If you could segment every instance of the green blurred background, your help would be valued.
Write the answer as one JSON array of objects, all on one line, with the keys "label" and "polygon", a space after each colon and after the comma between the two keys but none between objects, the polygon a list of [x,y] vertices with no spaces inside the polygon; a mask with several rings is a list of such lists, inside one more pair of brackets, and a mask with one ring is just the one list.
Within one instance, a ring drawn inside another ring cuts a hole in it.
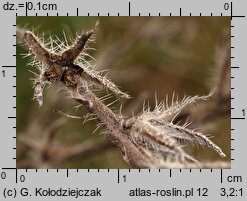
[{"label": "green blurred background", "polygon": [[[69,40],[74,38],[76,34],[93,27],[98,19],[100,24],[96,37],[95,43],[91,43],[90,47],[96,48],[97,51],[88,50],[95,59],[94,63],[98,70],[109,70],[108,77],[124,91],[128,92],[133,99],[124,102],[123,113],[130,116],[133,110],[137,114],[140,110],[144,99],[149,101],[150,107],[154,106],[154,95],[157,91],[159,100],[175,92],[181,98],[185,95],[206,95],[215,85],[215,49],[219,39],[223,32],[230,32],[230,17],[225,17],[17,17],[17,26],[33,31],[41,37],[44,32],[44,37],[47,41],[50,36],[57,36],[60,40],[64,41],[63,31]],[[62,116],[51,111],[55,108],[73,115],[83,116],[87,113],[82,106],[77,111],[74,107],[78,104],[69,99],[64,91],[59,90],[60,86],[47,88],[44,95],[44,105],[40,108],[32,99],[33,90],[31,82],[33,75],[29,70],[36,72],[35,68],[26,65],[31,61],[31,57],[22,57],[27,51],[18,44],[17,49],[17,138],[24,135],[41,142],[45,137],[45,130],[56,120]],[[57,135],[57,143],[80,144],[87,142],[99,143],[105,138],[100,129],[93,133],[97,125],[96,121],[87,122],[82,125],[82,120],[68,119]],[[54,168],[130,168],[123,160],[119,149],[111,148],[86,157],[79,157],[54,166]],[[227,156],[225,160],[230,161],[230,116],[226,116],[197,127],[202,130],[213,135],[212,140],[223,149]],[[37,163],[38,153],[25,147],[22,142],[17,141],[17,167],[25,168],[26,160],[33,164],[29,166],[35,167]],[[200,160],[222,160],[214,152],[206,148],[193,147],[187,151]],[[113,107],[118,110],[120,104],[116,103]],[[97,96],[106,94],[105,90]],[[112,102],[113,98],[105,102]]]}]

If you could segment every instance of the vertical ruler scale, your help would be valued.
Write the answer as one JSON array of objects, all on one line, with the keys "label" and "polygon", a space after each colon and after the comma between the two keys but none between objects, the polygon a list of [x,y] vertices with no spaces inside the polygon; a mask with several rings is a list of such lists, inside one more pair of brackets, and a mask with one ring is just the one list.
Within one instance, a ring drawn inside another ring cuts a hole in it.
[{"label": "vertical ruler scale", "polygon": [[[88,1],[75,0],[62,2],[58,0],[36,1],[12,1],[3,0],[0,8],[1,26],[1,60],[0,91],[1,95],[0,114],[1,129],[0,142],[1,151],[0,156],[0,197],[2,201],[6,198],[22,200],[31,200],[35,199],[46,200],[53,199],[54,195],[62,200],[73,200],[77,198],[91,196],[96,200],[109,200],[113,199],[124,200],[139,199],[148,200],[182,200],[186,198],[193,200],[219,200],[246,200],[247,189],[246,184],[247,174],[245,169],[246,147],[247,136],[245,134],[247,99],[245,87],[247,83],[246,79],[247,71],[246,67],[245,45],[247,30],[246,8],[247,1],[235,2],[221,0],[214,2],[203,1],[199,2],[195,0],[183,1],[124,1],[117,2],[112,0],[104,1],[104,4],[96,0]],[[148,169],[109,169],[40,169],[20,170],[16,169],[16,87],[16,32],[16,16],[26,16],[32,16],[139,16],[231,16],[231,93],[232,97],[231,110],[232,125],[231,148],[231,169],[227,170],[215,169],[174,169],[170,170]],[[60,196],[64,192],[66,197]]]},{"label": "vertical ruler scale", "polygon": [[[1,54],[2,52],[1,61],[1,77],[0,82],[1,82],[0,86],[1,98],[1,110],[0,108],[1,114],[0,119],[2,128],[1,135],[5,140],[1,139],[2,154],[1,155],[1,164],[5,164],[9,167],[15,167],[16,163],[16,96],[16,36],[16,19],[15,12],[9,13],[8,18],[10,20],[6,21],[5,20],[2,22],[1,41]],[[4,19],[4,16],[3,7],[1,7],[1,18]]]}]

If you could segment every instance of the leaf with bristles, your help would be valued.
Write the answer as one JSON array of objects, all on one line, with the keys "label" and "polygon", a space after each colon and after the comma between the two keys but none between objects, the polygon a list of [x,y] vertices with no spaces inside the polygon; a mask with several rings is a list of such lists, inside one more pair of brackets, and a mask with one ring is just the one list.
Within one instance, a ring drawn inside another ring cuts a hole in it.
[{"label": "leaf with bristles", "polygon": [[[175,159],[175,161],[178,157],[178,155],[176,151],[161,145],[153,141],[152,141],[148,138],[144,136],[136,136],[136,139],[133,139],[135,143],[144,148],[147,149],[152,152],[154,156],[158,154],[161,154],[165,160],[169,157]],[[194,163],[198,163],[198,161],[191,156],[185,153],[184,154],[184,158],[185,162]]]},{"label": "leaf with bristles", "polygon": [[158,144],[176,152],[178,156],[178,157],[182,162],[184,159],[184,152],[181,148],[172,137],[169,136],[164,134],[163,131],[160,130],[155,127],[148,122],[147,122],[140,120],[136,120],[130,129],[130,135],[134,138],[138,137],[142,140],[143,136],[149,139],[151,144],[153,140],[153,144]]},{"label": "leaf with bristles", "polygon": [[79,55],[84,48],[84,47],[86,43],[90,37],[94,32],[94,30],[91,30],[84,33],[83,33],[79,36],[77,38],[73,45],[62,53],[62,58],[68,60],[69,63],[73,63],[75,60]]},{"label": "leaf with bristles", "polygon": [[182,141],[196,143],[202,146],[206,146],[212,149],[216,152],[222,157],[225,157],[225,155],[221,149],[204,135],[202,133],[191,130],[182,126],[176,125],[172,123],[162,123],[155,121],[151,121],[151,125],[152,124],[158,129],[163,131],[168,136],[176,140],[177,141]]},{"label": "leaf with bristles", "polygon": [[23,37],[25,44],[35,57],[37,57],[38,60],[43,62],[47,64],[50,63],[50,59],[49,61],[50,56],[50,52],[45,48],[43,43],[41,42],[39,38],[35,36],[32,32],[28,31],[26,31]]},{"label": "leaf with bristles", "polygon": [[131,97],[127,94],[123,92],[112,82],[105,77],[100,75],[96,72],[92,70],[89,70],[91,71],[85,69],[83,74],[82,75],[83,79],[85,79],[85,80],[93,83],[99,86],[102,86],[111,91],[118,96],[125,98],[129,98]]},{"label": "leaf with bristles", "polygon": [[170,120],[183,109],[187,106],[195,103],[200,101],[204,101],[211,97],[213,93],[213,91],[208,94],[210,95],[204,96],[197,96],[189,97],[191,96],[185,97],[180,101],[177,100],[173,102],[174,98],[172,98],[172,104],[169,106],[167,106],[167,104],[162,108],[157,108],[156,106],[156,110],[153,113],[154,119],[160,119],[158,120],[168,121]]}]

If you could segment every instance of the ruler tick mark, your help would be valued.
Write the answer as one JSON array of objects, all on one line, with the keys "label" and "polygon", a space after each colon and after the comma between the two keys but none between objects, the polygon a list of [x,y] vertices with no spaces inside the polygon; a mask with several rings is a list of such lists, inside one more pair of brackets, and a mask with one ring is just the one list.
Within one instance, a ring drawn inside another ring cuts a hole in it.
[{"label": "ruler tick mark", "polygon": [[117,182],[120,183],[120,173],[118,168],[117,173]]},{"label": "ruler tick mark", "polygon": [[223,170],[221,168],[220,173],[220,180],[222,184],[223,182]]},{"label": "ruler tick mark", "polygon": [[10,66],[5,65],[1,67],[5,68],[16,68],[16,66],[11,66]]},{"label": "ruler tick mark", "polygon": [[231,1],[230,6],[230,11],[231,21],[232,19],[233,13],[232,15],[233,11],[233,5]]},{"label": "ruler tick mark", "polygon": [[131,3],[129,1],[129,17],[131,14]]},{"label": "ruler tick mark", "polygon": [[16,168],[16,185],[18,181],[18,170]]},{"label": "ruler tick mark", "polygon": [[245,16],[232,16],[232,18],[245,18]]}]

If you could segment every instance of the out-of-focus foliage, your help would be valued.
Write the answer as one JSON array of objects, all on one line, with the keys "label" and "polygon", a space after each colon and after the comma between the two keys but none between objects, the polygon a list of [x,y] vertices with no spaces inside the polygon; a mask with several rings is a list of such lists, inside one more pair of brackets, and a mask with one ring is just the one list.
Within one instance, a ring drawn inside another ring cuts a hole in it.
[{"label": "out-of-focus foliage", "polygon": [[[33,30],[37,34],[47,39],[55,35],[64,42],[64,32],[69,41],[84,30],[93,27],[98,19],[100,23],[95,42],[89,46],[98,50],[89,52],[95,59],[96,69],[102,70],[109,69],[108,77],[122,89],[130,94],[133,99],[124,103],[122,112],[130,116],[133,110],[136,114],[141,110],[144,99],[148,100],[151,108],[154,104],[154,93],[158,93],[158,99],[162,100],[167,94],[171,95],[174,91],[181,99],[185,95],[205,95],[215,87],[215,49],[223,32],[230,33],[230,17],[99,17],[17,17],[17,25],[28,30]],[[52,87],[45,90],[44,105],[40,108],[32,99],[33,90],[31,82],[32,74],[29,70],[36,71],[25,64],[31,61],[29,57],[23,58],[22,54],[27,53],[21,46],[17,46],[17,138],[25,134],[39,142],[45,139],[46,129],[55,121],[62,116],[53,112],[53,108],[78,116],[86,115],[86,111],[81,106],[77,111],[74,107],[78,104],[66,98],[65,90],[59,90],[60,86],[56,88]],[[93,133],[97,125],[97,121],[90,121],[82,125],[82,120],[68,119],[56,135],[60,143],[75,144],[86,142],[99,142],[105,138],[100,129]],[[123,160],[119,150],[112,148],[87,157],[80,157],[60,164],[55,168],[129,168]],[[201,130],[214,136],[212,140],[221,147],[227,156],[226,160],[230,160],[230,116],[227,115],[206,124],[196,126]],[[31,152],[18,140],[17,147],[17,167],[25,167],[26,162],[38,157],[36,152]],[[189,150],[197,159],[212,160],[218,160],[218,157],[212,150],[201,148]],[[101,92],[97,94],[101,96],[108,92]],[[118,103],[111,107],[120,108]],[[106,102],[113,102],[114,98]]]}]

